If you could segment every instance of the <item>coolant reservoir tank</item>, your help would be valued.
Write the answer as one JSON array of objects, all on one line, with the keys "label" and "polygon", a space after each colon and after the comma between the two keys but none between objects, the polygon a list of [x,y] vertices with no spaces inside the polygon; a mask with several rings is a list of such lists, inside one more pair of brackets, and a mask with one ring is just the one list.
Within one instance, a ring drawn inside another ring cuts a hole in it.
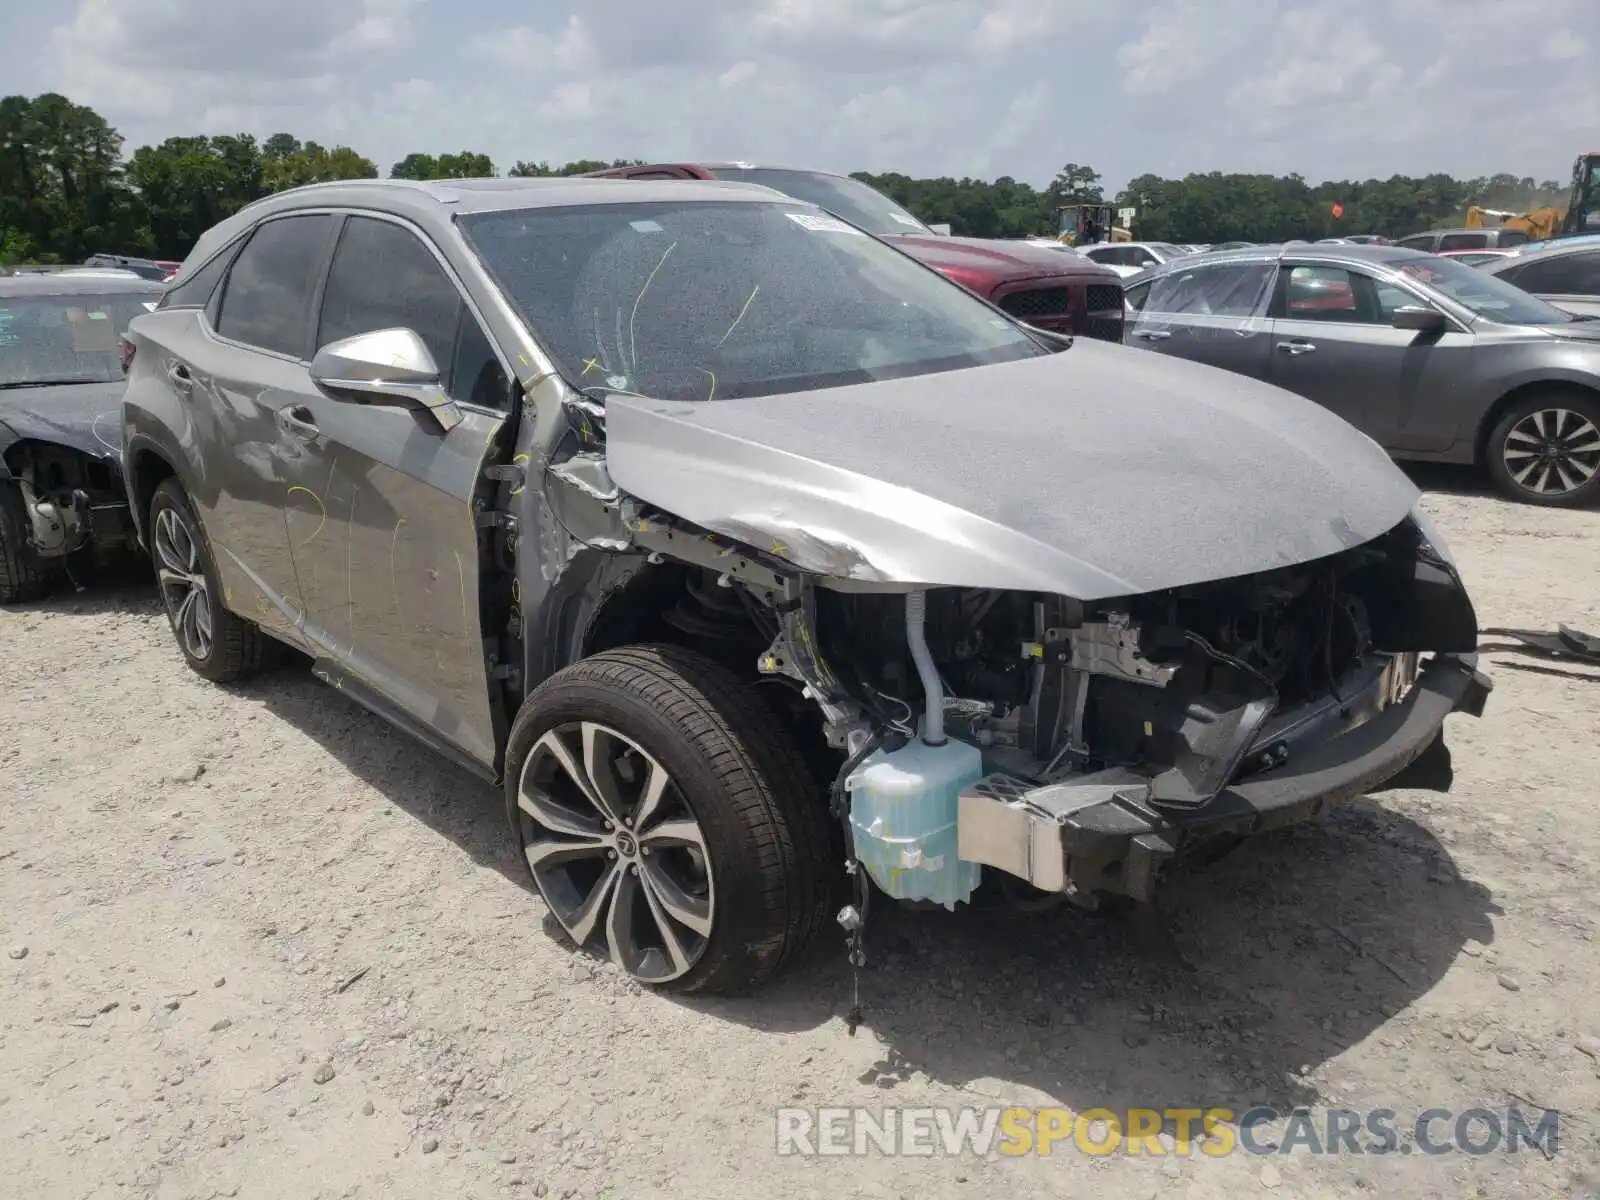
[{"label": "coolant reservoir tank", "polygon": [[845,782],[852,799],[850,813],[856,856],[880,889],[895,899],[933,901],[949,909],[968,900],[980,881],[981,866],[957,858],[957,822],[959,793],[984,775],[981,752],[972,745],[952,739],[933,747],[917,738],[898,750],[873,752]]}]

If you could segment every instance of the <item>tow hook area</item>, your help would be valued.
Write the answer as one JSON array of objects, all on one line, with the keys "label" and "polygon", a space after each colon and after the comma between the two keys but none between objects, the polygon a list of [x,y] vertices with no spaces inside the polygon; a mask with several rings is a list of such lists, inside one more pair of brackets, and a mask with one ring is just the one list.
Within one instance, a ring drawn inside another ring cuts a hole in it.
[{"label": "tow hook area", "polygon": [[1319,816],[1340,802],[1378,789],[1442,744],[1444,719],[1454,711],[1479,716],[1493,683],[1475,667],[1475,656],[1442,655],[1433,659],[1404,700],[1346,733],[1320,743],[1274,767],[1228,785],[1202,808],[1177,808],[1154,801],[1150,778],[1124,769],[1105,770],[1038,785],[1004,774],[989,774],[961,791],[958,802],[957,839],[959,858],[1002,869],[1044,891],[1072,896],[1100,892],[1150,902],[1161,867],[1179,853],[1220,836],[1257,834]]}]

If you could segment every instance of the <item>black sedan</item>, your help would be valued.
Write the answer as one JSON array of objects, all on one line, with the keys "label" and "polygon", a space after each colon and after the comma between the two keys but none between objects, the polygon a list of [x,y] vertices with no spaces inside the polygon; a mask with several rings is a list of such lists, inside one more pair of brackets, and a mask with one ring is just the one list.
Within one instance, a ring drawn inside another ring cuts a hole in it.
[{"label": "black sedan", "polygon": [[1600,501],[1600,321],[1564,311],[1484,271],[1426,253],[1385,246],[1300,244],[1207,254],[1163,264],[1126,281],[1126,343],[1260,378],[1316,401],[1347,419],[1399,459],[1481,465],[1504,494],[1526,503],[1571,507]]},{"label": "black sedan", "polygon": [[125,548],[133,538],[120,468],[120,404],[124,387],[121,337],[132,318],[155,307],[165,289],[138,276],[66,272],[0,277],[0,604],[32,599],[43,593],[80,550]]}]

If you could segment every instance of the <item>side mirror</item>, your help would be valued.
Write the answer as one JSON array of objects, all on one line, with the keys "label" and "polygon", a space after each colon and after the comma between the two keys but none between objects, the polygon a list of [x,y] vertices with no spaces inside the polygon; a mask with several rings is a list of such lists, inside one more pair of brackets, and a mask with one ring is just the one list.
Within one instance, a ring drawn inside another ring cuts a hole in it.
[{"label": "side mirror", "polygon": [[1446,315],[1434,309],[1417,306],[1404,306],[1394,311],[1392,318],[1392,326],[1397,329],[1425,332],[1435,332],[1447,327]]},{"label": "side mirror", "polygon": [[461,422],[460,413],[442,386],[440,371],[419,334],[408,328],[388,328],[339,340],[322,347],[314,356],[309,373],[314,383],[333,398],[354,403],[395,405],[416,411],[427,411],[446,432]]}]

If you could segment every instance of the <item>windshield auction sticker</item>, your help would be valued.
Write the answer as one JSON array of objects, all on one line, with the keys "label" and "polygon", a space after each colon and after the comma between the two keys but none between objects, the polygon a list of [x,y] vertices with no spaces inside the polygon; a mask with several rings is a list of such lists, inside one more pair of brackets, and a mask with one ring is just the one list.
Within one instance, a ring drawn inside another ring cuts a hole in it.
[{"label": "windshield auction sticker", "polygon": [[811,231],[847,234],[865,236],[862,231],[832,216],[807,213],[787,212],[789,219]]}]

